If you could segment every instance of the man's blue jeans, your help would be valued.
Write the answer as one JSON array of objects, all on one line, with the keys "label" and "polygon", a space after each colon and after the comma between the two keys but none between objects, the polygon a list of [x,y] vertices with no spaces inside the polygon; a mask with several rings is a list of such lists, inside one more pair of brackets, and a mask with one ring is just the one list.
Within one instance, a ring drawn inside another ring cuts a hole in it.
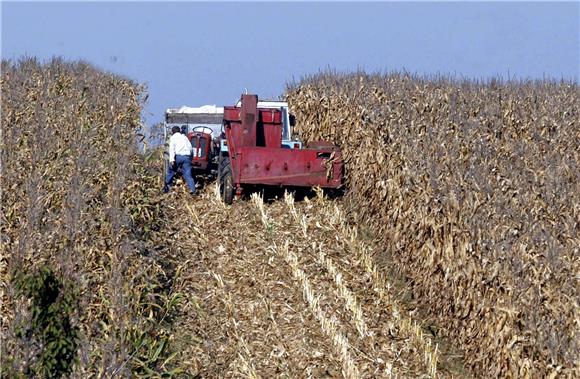
[{"label": "man's blue jeans", "polygon": [[192,166],[191,161],[192,157],[189,155],[175,155],[175,165],[169,165],[165,181],[165,185],[168,187],[170,186],[178,170],[182,169],[181,170],[183,177],[192,193],[196,192],[194,180],[192,174]]}]

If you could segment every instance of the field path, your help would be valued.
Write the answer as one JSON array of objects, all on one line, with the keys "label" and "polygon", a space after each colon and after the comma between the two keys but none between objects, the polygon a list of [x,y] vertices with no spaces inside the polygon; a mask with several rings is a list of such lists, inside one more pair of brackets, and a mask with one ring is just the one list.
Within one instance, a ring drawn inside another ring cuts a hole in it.
[{"label": "field path", "polygon": [[339,202],[318,197],[296,203],[291,196],[266,204],[258,196],[226,206],[220,202],[213,187],[194,200],[179,193],[171,194],[167,201],[175,218],[177,249],[184,261],[177,271],[174,285],[184,295],[180,314],[174,322],[177,337],[174,344],[191,364],[191,371],[203,377],[237,377],[336,378],[425,377],[452,376],[439,368],[440,354],[436,345],[423,331],[420,325],[398,301],[394,289],[373,265],[373,248],[361,241],[354,229],[348,227]]}]

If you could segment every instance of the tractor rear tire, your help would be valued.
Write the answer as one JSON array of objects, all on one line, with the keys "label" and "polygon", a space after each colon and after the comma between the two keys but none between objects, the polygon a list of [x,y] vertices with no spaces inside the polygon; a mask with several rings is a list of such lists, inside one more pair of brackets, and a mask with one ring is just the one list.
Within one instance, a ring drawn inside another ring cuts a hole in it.
[{"label": "tractor rear tire", "polygon": [[218,178],[220,195],[225,204],[233,204],[234,195],[234,191],[232,169],[229,157],[221,157],[219,164]]}]

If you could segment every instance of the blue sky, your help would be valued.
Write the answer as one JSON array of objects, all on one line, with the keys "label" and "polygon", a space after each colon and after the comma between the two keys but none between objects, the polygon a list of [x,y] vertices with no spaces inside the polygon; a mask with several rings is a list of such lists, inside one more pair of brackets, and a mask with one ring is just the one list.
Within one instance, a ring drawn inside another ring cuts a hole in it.
[{"label": "blue sky", "polygon": [[84,3],[78,2],[48,3],[2,2],[2,58],[14,59],[24,55],[48,59],[53,56],[86,60],[101,68],[129,77],[148,86],[150,95],[145,114],[148,123],[161,121],[166,108],[184,105],[231,104],[246,88],[264,98],[275,98],[282,94],[288,81],[329,68],[344,71],[363,69],[369,72],[403,70],[421,74],[450,74],[459,77],[486,78],[497,75],[521,78],[565,78],[578,81],[580,76],[579,35],[580,2],[563,3],[545,2],[513,2],[457,3],[451,2],[291,3],[107,2]]}]

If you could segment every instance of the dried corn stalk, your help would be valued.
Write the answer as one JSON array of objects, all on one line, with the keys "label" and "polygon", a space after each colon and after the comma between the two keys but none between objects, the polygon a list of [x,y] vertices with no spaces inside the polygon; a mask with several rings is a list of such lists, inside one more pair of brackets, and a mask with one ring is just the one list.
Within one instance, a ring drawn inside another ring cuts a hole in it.
[{"label": "dried corn stalk", "polygon": [[384,258],[400,273],[409,278],[408,285],[441,327],[464,351],[466,360],[476,374],[488,377],[546,376],[557,372],[564,377],[577,375],[580,347],[578,336],[579,298],[578,268],[580,264],[578,225],[580,217],[580,94],[578,84],[563,82],[455,82],[442,77],[429,80],[402,74],[378,75],[354,75],[319,74],[288,88],[288,100],[296,113],[299,133],[307,140],[330,139],[341,145],[346,165],[351,220],[374,230],[384,247]]},{"label": "dried corn stalk", "polygon": [[[20,335],[17,330],[29,320],[26,299],[22,299],[14,289],[14,277],[20,273],[33,273],[42,266],[51,266],[59,277],[73,283],[77,291],[78,307],[70,321],[82,332],[73,377],[105,376],[131,376],[152,370],[161,373],[170,367],[160,367],[166,355],[168,335],[160,326],[171,312],[177,298],[165,284],[171,260],[166,234],[161,234],[163,213],[157,195],[159,186],[157,173],[148,169],[134,147],[135,135],[140,125],[142,87],[129,80],[99,71],[86,63],[68,63],[57,58],[42,65],[33,59],[24,59],[15,63],[2,61],[1,170],[1,258],[0,262],[1,306],[2,372],[8,376],[21,374],[34,367],[41,349]],[[155,245],[157,255],[150,254]]]}]

